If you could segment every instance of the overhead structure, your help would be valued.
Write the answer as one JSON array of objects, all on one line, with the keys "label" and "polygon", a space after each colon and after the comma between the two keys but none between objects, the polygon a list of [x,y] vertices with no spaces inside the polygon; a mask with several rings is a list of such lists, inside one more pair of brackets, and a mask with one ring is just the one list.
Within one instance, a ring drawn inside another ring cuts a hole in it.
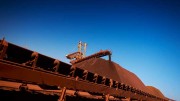
[{"label": "overhead structure", "polygon": [[66,55],[67,59],[70,59],[70,63],[74,63],[74,61],[77,61],[82,59],[85,58],[86,51],[87,45],[87,43],[83,43],[80,41],[79,40],[78,47],[78,51],[70,54]]},{"label": "overhead structure", "polygon": [[[93,101],[114,101],[112,100],[119,101],[127,100],[130,101],[171,101],[167,98],[161,93],[156,93],[160,91],[155,88],[145,86],[141,80],[133,73],[123,68],[119,65],[111,60],[111,52],[107,50],[101,51],[89,56],[78,59],[77,54],[82,55],[80,51],[73,53],[66,56],[67,58],[72,59],[71,64],[68,64],[64,62],[41,54],[21,47],[11,43],[4,41],[6,40],[0,40],[0,57],[1,55],[0,64],[0,80],[7,81],[11,81],[21,83],[24,85],[22,87],[26,86],[26,84],[32,84],[37,85],[46,89],[55,89],[63,91],[59,95],[59,100],[64,101],[67,93],[70,89],[74,91],[74,96],[80,96],[87,97]],[[109,55],[109,60],[103,59],[99,57]],[[82,92],[86,92],[83,95]]]},{"label": "overhead structure", "polygon": [[82,54],[82,58],[86,56],[86,53],[87,43],[83,43],[82,41],[79,41],[78,46],[78,52],[81,52]]},{"label": "overhead structure", "polygon": [[[112,54],[110,51],[106,50],[100,50],[100,52],[98,52],[89,56],[86,57],[85,55],[86,51],[87,43],[82,43],[81,40],[78,44],[78,52],[76,52],[66,55],[67,58],[71,60],[70,63],[73,64],[84,61],[85,60],[87,60],[93,58],[98,58],[108,55],[109,57],[109,61],[111,61],[111,54]],[[82,54],[82,46],[84,46],[84,51]]]}]

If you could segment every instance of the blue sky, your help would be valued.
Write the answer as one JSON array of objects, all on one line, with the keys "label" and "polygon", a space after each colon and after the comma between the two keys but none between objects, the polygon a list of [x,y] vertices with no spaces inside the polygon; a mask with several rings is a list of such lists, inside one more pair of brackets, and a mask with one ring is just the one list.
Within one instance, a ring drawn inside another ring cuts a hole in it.
[{"label": "blue sky", "polygon": [[144,83],[146,85],[151,85],[161,90],[165,96],[180,101],[179,93],[180,95],[180,73],[179,71],[180,65],[180,1],[179,0],[0,0],[0,38],[5,37],[7,41],[38,52],[51,57],[56,58],[65,62],[69,62],[65,57],[66,54],[73,52],[77,50],[77,44],[80,40],[84,42],[88,43],[87,54],[89,55],[99,51],[102,49],[108,49],[112,51],[112,60],[130,71],[134,72]]}]

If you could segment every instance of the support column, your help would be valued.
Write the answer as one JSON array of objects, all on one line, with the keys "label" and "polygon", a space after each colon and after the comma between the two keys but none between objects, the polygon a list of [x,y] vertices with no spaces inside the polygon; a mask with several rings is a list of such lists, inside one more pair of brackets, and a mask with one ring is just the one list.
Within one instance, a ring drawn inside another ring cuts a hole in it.
[{"label": "support column", "polygon": [[109,61],[111,61],[111,53],[109,56]]},{"label": "support column", "polygon": [[109,101],[109,94],[108,94],[106,95],[105,96],[105,101]]},{"label": "support column", "polygon": [[54,66],[55,65],[53,68],[54,72],[57,73],[58,73],[59,65],[60,65],[60,61],[56,59],[54,62]]},{"label": "support column", "polygon": [[38,58],[38,53],[37,52],[33,52],[31,56],[31,57],[35,58],[32,60],[32,65],[33,71],[35,69]]},{"label": "support column", "polygon": [[66,92],[66,88],[65,86],[62,90],[62,92],[58,100],[59,101],[65,101],[65,98],[66,94],[65,96]]},{"label": "support column", "polygon": [[5,39],[4,37],[2,41],[1,39],[0,46],[0,59],[2,59],[6,57],[6,52],[8,45],[8,44],[5,40]]}]

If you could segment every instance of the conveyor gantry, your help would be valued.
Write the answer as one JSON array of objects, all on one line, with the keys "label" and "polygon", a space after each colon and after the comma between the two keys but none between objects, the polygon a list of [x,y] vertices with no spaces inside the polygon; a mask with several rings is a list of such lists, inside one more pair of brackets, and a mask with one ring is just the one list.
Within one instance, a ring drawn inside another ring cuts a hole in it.
[{"label": "conveyor gantry", "polygon": [[[155,95],[150,94],[144,91],[142,91],[134,87],[129,86],[131,85],[124,84],[118,81],[113,80],[110,78],[102,78],[105,76],[101,75],[97,76],[96,74],[92,73],[69,64],[63,62],[38,53],[18,46],[11,43],[6,42],[5,40],[1,40],[0,43],[0,79],[2,80],[19,82],[24,83],[28,83],[40,85],[44,85],[61,87],[62,89],[66,88],[67,89],[72,89],[76,91],[85,91],[94,94],[99,94],[103,96],[105,96],[105,100],[108,100],[108,95],[113,96],[120,99],[123,98],[129,98],[138,100],[155,101],[167,101],[167,99],[161,98]],[[112,54],[108,51],[101,51],[101,52],[90,56],[83,59],[88,59],[93,57],[97,57],[97,58],[106,54],[110,55]],[[82,59],[83,60],[75,61],[74,63],[80,62],[84,60]],[[97,81],[97,78],[99,82],[95,82]]]}]

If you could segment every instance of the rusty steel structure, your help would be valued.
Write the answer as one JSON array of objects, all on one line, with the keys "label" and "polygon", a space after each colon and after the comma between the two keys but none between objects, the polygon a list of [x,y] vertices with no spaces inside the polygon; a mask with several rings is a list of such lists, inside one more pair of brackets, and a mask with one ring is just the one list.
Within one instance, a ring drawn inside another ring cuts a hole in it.
[{"label": "rusty steel structure", "polygon": [[[89,56],[76,60],[71,61],[71,65],[64,62],[44,55],[24,48],[8,42],[4,40],[0,40],[0,80],[18,82],[24,84],[46,85],[47,86],[56,87],[61,90],[59,97],[59,101],[64,101],[66,97],[67,90],[71,90],[75,91],[74,95],[82,95],[78,92],[86,92],[91,95],[97,95],[102,97],[98,100],[110,101],[111,100],[119,101],[123,101],[127,100],[132,101],[132,100],[137,101],[169,101],[169,99],[162,94],[159,90],[154,87],[150,86],[145,86],[139,78],[133,73],[123,68],[119,65],[111,60],[111,52],[107,50],[99,52]],[[99,57],[109,55],[109,60],[103,59]],[[72,58],[74,54],[71,54],[66,57]]]}]

